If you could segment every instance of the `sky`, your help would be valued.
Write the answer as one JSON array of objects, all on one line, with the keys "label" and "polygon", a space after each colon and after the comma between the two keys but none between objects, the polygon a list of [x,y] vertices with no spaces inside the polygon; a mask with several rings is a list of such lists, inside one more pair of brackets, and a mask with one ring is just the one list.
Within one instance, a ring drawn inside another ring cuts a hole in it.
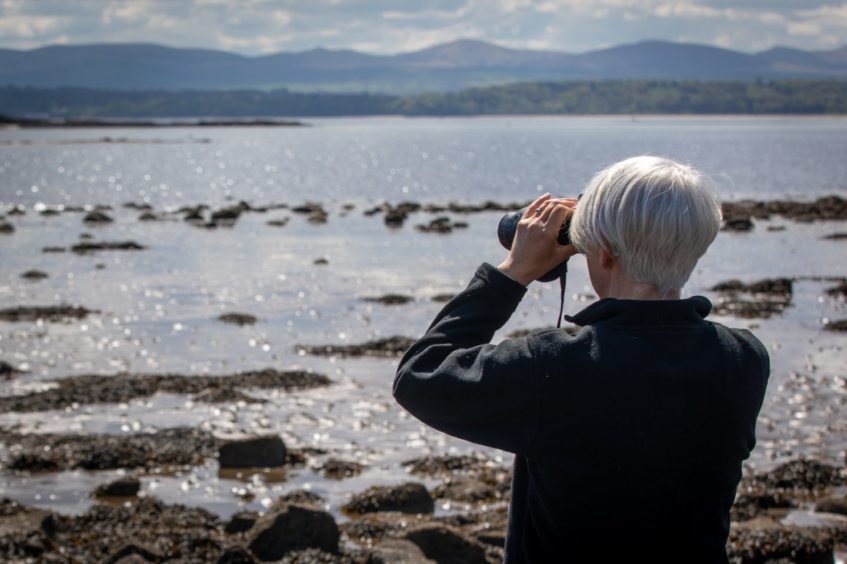
[{"label": "sky", "polygon": [[830,49],[847,45],[847,1],[821,0],[340,0],[0,0],[0,48],[26,49],[52,44],[150,42],[174,46],[219,49],[248,55],[307,50],[315,47],[346,48],[381,54],[407,52],[458,39],[480,39],[515,48],[546,49],[577,53],[649,39],[706,44],[748,52],[762,51],[778,45],[813,50]]}]

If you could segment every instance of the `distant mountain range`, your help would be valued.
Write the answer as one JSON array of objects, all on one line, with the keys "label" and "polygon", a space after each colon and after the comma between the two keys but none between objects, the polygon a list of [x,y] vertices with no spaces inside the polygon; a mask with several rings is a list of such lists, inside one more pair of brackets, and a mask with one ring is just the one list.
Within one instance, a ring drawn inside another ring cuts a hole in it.
[{"label": "distant mountain range", "polygon": [[778,47],[754,55],[710,46],[659,41],[647,41],[577,54],[549,51],[511,49],[476,40],[460,40],[413,52],[394,55],[372,55],[350,50],[316,49],[251,57],[215,50],[175,48],[152,44],[107,44],[50,46],[29,50],[0,49],[0,86],[73,87],[126,90],[211,90],[245,88],[286,88],[298,91],[412,93],[457,90],[473,86],[485,86],[522,81],[587,79],[742,80],[796,78],[823,79],[847,79],[847,46],[829,51],[808,51]]}]

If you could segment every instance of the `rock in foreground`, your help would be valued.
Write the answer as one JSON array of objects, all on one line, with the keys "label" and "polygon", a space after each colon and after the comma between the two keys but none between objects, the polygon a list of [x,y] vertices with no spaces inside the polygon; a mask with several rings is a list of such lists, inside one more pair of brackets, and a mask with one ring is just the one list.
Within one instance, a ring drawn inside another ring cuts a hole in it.
[{"label": "rock in foreground", "polygon": [[261,517],[252,528],[249,534],[249,550],[261,561],[277,561],[291,551],[310,548],[315,548],[332,553],[337,552],[340,533],[333,517],[328,513],[313,506],[293,504],[288,504]]},{"label": "rock in foreground", "polygon": [[218,456],[220,468],[266,468],[285,465],[287,450],[282,438],[277,435],[267,435],[226,442],[220,447]]},{"label": "rock in foreground", "polygon": [[352,515],[376,512],[386,512],[395,511],[412,514],[423,513],[432,513],[434,509],[434,501],[423,484],[412,482],[408,482],[397,486],[374,486],[361,493],[354,495],[350,501],[341,508],[345,512]]}]

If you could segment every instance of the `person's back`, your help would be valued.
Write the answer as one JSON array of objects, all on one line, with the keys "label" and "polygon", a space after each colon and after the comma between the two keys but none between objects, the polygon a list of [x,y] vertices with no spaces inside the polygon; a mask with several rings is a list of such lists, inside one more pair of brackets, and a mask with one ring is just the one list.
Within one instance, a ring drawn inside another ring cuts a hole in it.
[{"label": "person's back", "polygon": [[535,348],[541,373],[540,418],[536,437],[517,467],[515,488],[524,487],[525,511],[523,531],[511,530],[509,553],[526,555],[526,561],[546,561],[556,554],[622,551],[631,556],[645,553],[654,557],[671,549],[671,559],[722,561],[729,527],[728,515],[741,474],[741,464],[755,445],[755,423],[768,375],[761,344],[748,332],[731,330],[703,320],[710,303],[702,298],[648,304],[627,300],[604,300],[584,311],[573,321],[586,326],[573,337],[561,331],[546,331],[528,336],[530,350]]},{"label": "person's back", "polygon": [[[590,561],[599,562],[642,557],[650,561],[725,562],[730,509],[741,474],[741,464],[755,445],[755,424],[767,384],[769,361],[766,350],[753,335],[704,320],[712,305],[703,297],[680,299],[678,292],[717,233],[721,214],[715,197],[695,170],[663,159],[640,157],[616,164],[595,176],[573,214],[575,200],[536,199],[521,219],[509,256],[497,269],[484,263],[466,289],[445,305],[425,334],[401,359],[394,385],[394,398],[419,419],[448,434],[515,453],[506,553],[506,562]],[[559,329],[537,332],[493,345],[487,344],[518,306],[529,284],[578,250],[585,254],[592,283],[601,299],[569,320],[582,328],[573,336]],[[557,244],[559,227],[572,212],[571,237],[576,248]]]}]

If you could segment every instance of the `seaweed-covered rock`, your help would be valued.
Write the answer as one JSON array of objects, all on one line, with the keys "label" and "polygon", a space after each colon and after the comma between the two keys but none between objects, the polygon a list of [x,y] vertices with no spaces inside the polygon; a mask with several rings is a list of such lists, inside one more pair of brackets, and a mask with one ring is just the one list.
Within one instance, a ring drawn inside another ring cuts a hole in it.
[{"label": "seaweed-covered rock", "polygon": [[164,557],[153,548],[140,543],[130,542],[122,546],[106,558],[106,564],[115,564],[127,562],[152,562],[156,563],[164,561]]},{"label": "seaweed-covered rock", "polygon": [[436,524],[427,524],[412,528],[405,533],[404,538],[416,544],[428,558],[435,560],[440,564],[487,564],[486,554],[482,545],[478,542],[467,537],[452,527]]},{"label": "seaweed-covered rock", "polygon": [[847,332],[847,318],[842,320],[832,320],[825,323],[824,329],[828,331],[839,332]]},{"label": "seaweed-covered rock", "polygon": [[219,448],[219,463],[221,468],[261,468],[282,466],[286,460],[286,447],[281,437],[277,435],[267,435],[238,440],[227,441]]},{"label": "seaweed-covered rock", "polygon": [[455,295],[450,293],[442,293],[431,296],[431,300],[434,302],[439,303],[445,303],[450,301]]},{"label": "seaweed-covered rock", "polygon": [[725,218],[722,230],[738,232],[745,232],[750,231],[754,228],[754,224],[749,217],[736,217],[732,218]]},{"label": "seaweed-covered rock", "polygon": [[13,365],[7,362],[0,360],[0,378],[7,380],[11,379],[23,372]]},{"label": "seaweed-covered rock", "polygon": [[763,518],[757,518],[753,520],[741,523],[734,523],[731,527],[727,545],[727,551],[730,561],[748,564],[774,562],[788,562],[802,564],[832,564],[834,543],[830,535],[822,530],[783,526],[773,521]]},{"label": "seaweed-covered rock", "polygon": [[301,549],[315,548],[332,553],[338,552],[339,531],[334,519],[329,513],[309,505],[287,504],[272,512],[269,512],[258,520],[248,534],[248,547],[259,560],[266,561],[279,560],[289,552]]},{"label": "seaweed-covered rock", "polygon": [[293,503],[303,505],[315,505],[319,507],[323,506],[325,502],[324,498],[310,490],[298,489],[287,493],[278,499],[278,503]]},{"label": "seaweed-covered rock", "polygon": [[811,459],[800,458],[780,465],[771,471],[744,478],[741,483],[741,489],[761,489],[771,492],[779,491],[820,490],[835,486],[847,484],[847,474],[844,469]]},{"label": "seaweed-covered rock", "polygon": [[221,553],[215,564],[253,564],[257,562],[253,556],[245,547],[235,545],[225,548]]},{"label": "seaweed-covered rock", "polygon": [[315,468],[323,476],[329,479],[339,480],[355,476],[359,474],[365,469],[365,465],[353,461],[343,460],[335,458],[330,458]]},{"label": "seaweed-covered rock", "polygon": [[209,433],[195,429],[178,428],[160,430],[154,433],[142,433],[126,435],[94,434],[81,435],[39,434],[19,434],[11,432],[0,432],[0,439],[9,449],[2,465],[9,470],[24,470],[32,472],[52,472],[71,469],[98,470],[126,468],[143,468],[148,469],[201,464],[206,457],[215,455],[217,440]]},{"label": "seaweed-covered rock", "polygon": [[135,251],[147,249],[146,247],[133,241],[120,241],[116,242],[87,242],[76,244],[71,247],[71,251],[77,254],[86,254],[103,251]]},{"label": "seaweed-covered rock", "polygon": [[222,322],[240,326],[256,324],[257,318],[250,314],[234,312],[231,312],[220,315],[217,319]]},{"label": "seaweed-covered rock", "polygon": [[455,472],[471,473],[478,473],[489,467],[490,463],[487,457],[478,454],[476,455],[447,455],[427,456],[408,460],[401,463],[410,473],[431,476],[444,475],[451,474]]},{"label": "seaweed-covered rock", "polygon": [[349,514],[359,514],[375,512],[394,511],[413,514],[422,513],[432,513],[434,509],[434,501],[423,484],[412,482],[408,482],[395,486],[374,486],[361,493],[354,495],[348,503],[343,506],[342,510]]},{"label": "seaweed-covered rock", "polygon": [[832,296],[847,296],[847,280],[840,280],[839,284],[826,290],[826,294]]},{"label": "seaweed-covered rock", "polygon": [[137,495],[141,486],[140,481],[137,477],[129,476],[125,476],[109,483],[97,487],[94,493],[98,497],[133,497]]},{"label": "seaweed-covered rock", "polygon": [[96,224],[110,223],[114,221],[111,217],[101,211],[91,211],[85,215],[83,220],[85,223]]},{"label": "seaweed-covered rock", "polygon": [[28,412],[67,408],[76,405],[125,402],[137,398],[148,397],[158,392],[181,394],[194,394],[197,401],[235,401],[246,398],[241,391],[248,388],[275,389],[289,391],[326,386],[332,381],[323,374],[299,370],[281,371],[265,369],[222,375],[145,374],[81,375],[56,380],[56,387],[21,395],[0,396],[0,412],[7,411]]},{"label": "seaweed-covered rock", "polygon": [[372,549],[366,564],[436,564],[435,560],[428,559],[420,548],[415,544],[408,540],[398,539],[388,539],[381,542]]},{"label": "seaweed-covered rock", "polygon": [[82,319],[93,313],[100,313],[96,310],[90,310],[84,307],[65,305],[57,305],[55,306],[22,306],[0,309],[0,321],[17,322],[36,321],[41,320],[51,322],[63,321],[71,319]]},{"label": "seaweed-covered rock", "polygon": [[447,499],[462,502],[477,503],[496,500],[498,496],[497,491],[494,486],[477,479],[466,477],[459,476],[449,478],[433,490],[432,494],[435,498],[442,499]]},{"label": "seaweed-covered rock", "polygon": [[720,283],[711,288],[712,291],[721,292],[745,292],[757,294],[791,295],[793,292],[793,280],[789,278],[777,278],[773,279],[763,279],[749,284],[745,284],[739,280],[735,279]]},{"label": "seaweed-covered rock", "polygon": [[789,496],[782,492],[777,492],[773,493],[765,491],[756,493],[744,493],[737,496],[731,510],[730,514],[733,521],[743,521],[751,519],[757,516],[764,511],[771,509],[782,509],[796,507],[796,502]]},{"label": "seaweed-covered rock", "polygon": [[44,279],[48,278],[48,274],[42,271],[38,270],[28,270],[20,275],[21,278],[35,281]]},{"label": "seaweed-covered rock", "polygon": [[447,215],[435,218],[426,224],[415,225],[417,230],[426,233],[433,233],[446,234],[450,233],[455,229],[460,229],[467,228],[468,224],[465,222],[453,222]]},{"label": "seaweed-covered rock", "polygon": [[232,515],[232,516],[225,526],[225,531],[229,534],[234,534],[246,531],[252,528],[257,520],[259,519],[259,514],[253,511],[241,511]]},{"label": "seaweed-covered rock", "polygon": [[378,303],[382,305],[402,305],[410,302],[414,300],[412,296],[390,293],[381,296],[367,297],[363,297],[361,301],[372,303]]},{"label": "seaweed-covered rock", "polygon": [[839,497],[830,497],[817,502],[815,508],[819,512],[834,513],[847,516],[847,496],[843,496]]},{"label": "seaweed-covered rock", "polygon": [[359,344],[343,345],[296,345],[297,350],[307,354],[326,356],[356,357],[360,356],[383,357],[400,357],[416,340],[407,337],[393,336]]},{"label": "seaweed-covered rock", "polygon": [[14,233],[15,229],[14,226],[10,223],[4,221],[0,221],[0,234],[10,234]]}]

